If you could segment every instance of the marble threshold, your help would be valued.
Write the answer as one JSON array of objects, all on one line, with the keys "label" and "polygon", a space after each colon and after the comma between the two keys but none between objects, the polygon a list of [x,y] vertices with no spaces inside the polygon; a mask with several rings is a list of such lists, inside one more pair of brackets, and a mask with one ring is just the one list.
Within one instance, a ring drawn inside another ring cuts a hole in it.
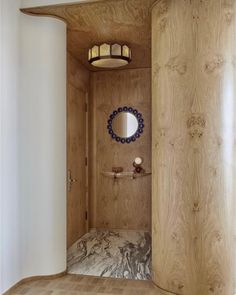
[{"label": "marble threshold", "polygon": [[149,232],[139,231],[111,230],[100,230],[92,229],[72,245],[68,250],[68,273],[72,274],[87,275],[103,277],[119,278],[139,280],[151,280],[151,236]]}]

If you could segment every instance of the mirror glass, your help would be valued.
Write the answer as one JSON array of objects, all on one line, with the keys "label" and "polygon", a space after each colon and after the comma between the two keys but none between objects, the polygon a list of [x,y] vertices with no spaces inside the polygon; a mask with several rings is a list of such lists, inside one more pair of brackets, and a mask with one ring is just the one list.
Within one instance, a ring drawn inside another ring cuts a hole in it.
[{"label": "mirror glass", "polygon": [[144,120],[141,113],[138,110],[131,107],[123,106],[125,107],[120,107],[112,112],[109,117],[107,122],[107,126],[108,132],[112,139],[123,144],[129,144],[132,142],[136,141],[140,137],[143,132],[144,128]]},{"label": "mirror glass", "polygon": [[127,112],[121,112],[114,118],[112,124],[112,128],[115,134],[119,136],[119,137],[126,138],[132,137],[137,131],[139,126],[138,120],[134,114]]}]

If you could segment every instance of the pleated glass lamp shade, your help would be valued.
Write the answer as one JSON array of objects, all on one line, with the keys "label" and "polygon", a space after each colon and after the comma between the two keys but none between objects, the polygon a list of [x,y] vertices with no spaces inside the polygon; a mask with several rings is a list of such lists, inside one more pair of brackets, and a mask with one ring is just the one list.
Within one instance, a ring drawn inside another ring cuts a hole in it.
[{"label": "pleated glass lamp shade", "polygon": [[94,66],[96,67],[105,68],[116,68],[124,66],[130,63],[131,61],[131,50],[127,45],[111,44],[113,45],[104,43],[98,46],[96,45],[89,49],[88,58],[89,63]]}]

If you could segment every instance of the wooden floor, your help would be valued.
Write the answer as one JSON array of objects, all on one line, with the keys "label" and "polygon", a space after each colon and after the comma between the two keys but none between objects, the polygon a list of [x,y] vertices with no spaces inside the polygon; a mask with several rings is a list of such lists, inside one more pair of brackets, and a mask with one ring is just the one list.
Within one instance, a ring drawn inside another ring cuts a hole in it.
[{"label": "wooden floor", "polygon": [[28,282],[21,285],[14,290],[6,294],[19,295],[38,295],[36,294],[45,295],[94,295],[98,294],[105,295],[115,295],[119,294],[124,295],[164,295],[171,294],[160,290],[153,285],[151,281],[136,281],[120,279],[104,278],[100,278],[88,276],[72,275],[66,275],[62,277],[55,279],[40,280]]}]

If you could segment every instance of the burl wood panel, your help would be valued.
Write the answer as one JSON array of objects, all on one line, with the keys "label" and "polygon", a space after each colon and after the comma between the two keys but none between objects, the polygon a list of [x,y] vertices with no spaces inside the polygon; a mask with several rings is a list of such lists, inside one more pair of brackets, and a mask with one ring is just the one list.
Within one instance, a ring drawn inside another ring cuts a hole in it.
[{"label": "burl wood panel", "polygon": [[152,109],[153,127],[153,181],[152,197],[153,279],[159,286],[176,293],[190,295],[233,295],[232,251],[233,241],[233,216],[235,193],[235,109],[236,105],[235,90],[236,14],[236,1],[206,0],[161,0],[154,6],[152,14],[152,70],[153,100]]},{"label": "burl wood panel", "polygon": [[71,191],[67,191],[67,246],[69,247],[77,240],[86,233],[87,229],[85,216],[87,208],[86,191],[86,168],[85,164],[86,150],[86,118],[85,107],[86,97],[89,86],[89,72],[70,54],[68,54],[67,63],[67,77],[68,81],[67,86],[67,170],[71,172],[72,178],[78,180],[72,184]]},{"label": "burl wood panel", "polygon": [[85,3],[62,5],[56,5],[44,7],[22,9],[23,12],[35,15],[44,15],[55,16],[63,20],[67,23],[68,31],[68,50],[90,70],[95,71],[100,69],[91,66],[88,62],[88,49],[96,44],[100,44],[104,42],[114,42],[125,43],[132,48],[132,62],[125,68],[133,68],[150,67],[151,61],[151,7],[155,0],[110,0],[108,1],[95,1],[95,3]]},{"label": "burl wood panel", "polygon": [[[134,170],[132,164],[135,157],[140,156],[144,158],[144,167],[148,172],[151,168],[151,95],[150,91],[151,85],[151,73],[150,69],[136,69],[134,70],[109,71],[92,73],[91,78],[91,98],[93,106],[92,111],[94,118],[92,125],[94,145],[93,148],[93,163],[90,162],[96,172],[94,176],[92,186],[96,187],[90,197],[90,212],[93,217],[91,221],[91,227],[103,228],[134,229],[139,229],[150,230],[151,214],[151,176],[135,179],[120,179],[115,181],[101,174],[102,171],[111,171],[113,166],[122,166],[126,172]],[[107,130],[107,121],[111,113],[120,106],[130,106],[140,111],[143,115],[145,123],[144,133],[136,142],[129,144],[124,144],[118,143],[111,138]]]}]

